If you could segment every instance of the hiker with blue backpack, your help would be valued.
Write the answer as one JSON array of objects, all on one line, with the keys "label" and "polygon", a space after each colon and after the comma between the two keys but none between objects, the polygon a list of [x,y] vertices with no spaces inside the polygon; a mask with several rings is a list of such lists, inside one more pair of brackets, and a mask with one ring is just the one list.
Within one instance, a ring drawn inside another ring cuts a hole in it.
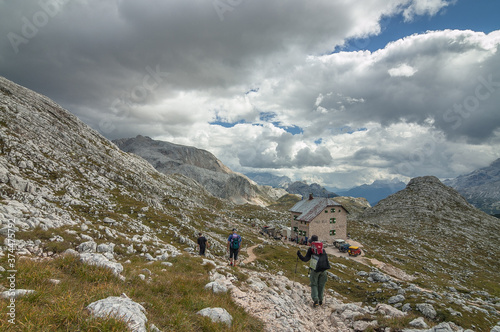
[{"label": "hiker with blue backpack", "polygon": [[298,258],[305,262],[310,262],[310,277],[311,295],[313,302],[313,308],[323,304],[324,294],[324,290],[327,279],[327,269],[330,269],[330,265],[328,260],[328,256],[323,248],[323,243],[319,241],[317,235],[312,235],[309,241],[311,245],[308,249],[306,256],[302,256],[300,249],[297,252]]},{"label": "hiker with blue backpack", "polygon": [[232,266],[236,266],[237,262],[238,255],[241,244],[242,239],[240,235],[237,234],[237,230],[233,228],[233,234],[229,235],[227,243],[227,247],[229,251],[229,265]]}]

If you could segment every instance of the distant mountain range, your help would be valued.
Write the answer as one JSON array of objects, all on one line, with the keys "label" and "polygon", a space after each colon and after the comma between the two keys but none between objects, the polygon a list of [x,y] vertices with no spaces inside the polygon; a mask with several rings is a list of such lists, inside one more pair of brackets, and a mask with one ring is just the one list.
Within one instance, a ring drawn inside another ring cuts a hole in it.
[{"label": "distant mountain range", "polygon": [[488,166],[474,171],[468,174],[460,176],[454,179],[445,181],[443,183],[457,190],[462,195],[472,204],[483,211],[490,214],[500,214],[500,159],[497,159]]},{"label": "distant mountain range", "polygon": [[271,186],[277,188],[287,188],[290,183],[292,183],[292,181],[289,177],[285,176],[277,176],[270,173],[245,173],[246,176],[251,179],[257,183],[261,185],[266,185]]},{"label": "distant mountain range", "polygon": [[401,181],[391,181],[375,180],[371,185],[366,184],[343,191],[336,191],[340,196],[361,197],[366,198],[370,205],[374,206],[381,200],[405,188],[407,184]]},{"label": "distant mountain range", "polygon": [[360,197],[365,198],[373,207],[377,202],[398,191],[405,188],[406,183],[399,181],[386,181],[378,180],[369,185],[366,184],[346,190],[342,190],[324,187],[316,183],[308,184],[303,181],[298,181],[294,182],[289,178],[285,176],[278,176],[268,173],[246,173],[245,175],[260,185],[268,185],[277,188],[283,188],[292,194],[298,194],[303,196],[307,196],[311,193],[316,197],[328,197],[345,196],[358,198]]},{"label": "distant mountain range", "polygon": [[268,173],[246,173],[245,175],[252,180],[261,185],[271,186],[277,188],[281,188],[285,189],[288,193],[293,194],[301,195],[303,197],[308,197],[310,193],[315,197],[333,197],[340,196],[335,193],[330,191],[322,186],[316,183],[308,184],[304,181],[298,181],[292,182],[292,180],[285,176],[278,176]]}]

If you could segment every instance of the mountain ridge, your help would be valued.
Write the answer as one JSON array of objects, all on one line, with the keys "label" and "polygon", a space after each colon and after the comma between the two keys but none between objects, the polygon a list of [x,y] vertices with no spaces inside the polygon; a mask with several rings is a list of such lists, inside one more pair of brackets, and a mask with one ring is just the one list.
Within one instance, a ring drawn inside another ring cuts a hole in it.
[{"label": "mountain ridge", "polygon": [[164,141],[154,140],[148,137],[138,136],[134,138],[112,140],[121,150],[138,155],[146,160],[158,171],[165,174],[181,174],[196,181],[214,196],[226,199],[238,204],[251,203],[261,205],[268,205],[275,202],[279,198],[287,193],[283,190],[260,186],[242,174],[234,172],[226,166],[210,152],[195,147],[180,145]]},{"label": "mountain ridge", "polygon": [[453,179],[444,181],[445,184],[454,188],[469,201],[473,205],[490,214],[500,214],[500,158],[491,163],[489,166],[478,169],[464,175],[459,176]]}]

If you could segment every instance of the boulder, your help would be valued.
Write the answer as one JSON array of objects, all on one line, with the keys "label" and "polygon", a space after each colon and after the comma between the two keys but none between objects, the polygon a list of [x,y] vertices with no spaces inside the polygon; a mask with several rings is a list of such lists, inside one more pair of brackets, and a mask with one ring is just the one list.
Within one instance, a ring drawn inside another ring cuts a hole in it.
[{"label": "boulder", "polygon": [[93,241],[88,241],[80,244],[77,248],[78,252],[83,253],[91,253],[96,252],[97,246],[97,244]]},{"label": "boulder", "polygon": [[143,332],[147,331],[146,326],[147,318],[145,314],[146,310],[143,306],[133,301],[124,294],[119,297],[109,297],[105,299],[99,300],[88,305],[87,308],[93,316],[104,318],[111,316],[117,319],[125,321],[132,331]]},{"label": "boulder", "polygon": [[399,310],[387,304],[380,303],[379,305],[378,303],[375,309],[376,313],[380,313],[386,316],[388,316],[392,318],[395,317],[402,317],[406,315],[406,313]]},{"label": "boulder", "polygon": [[115,245],[114,243],[110,243],[106,244],[99,244],[97,247],[96,251],[99,253],[113,253]]},{"label": "boulder", "polygon": [[412,327],[422,329],[427,329],[428,327],[428,325],[427,325],[422,317],[418,317],[410,322],[409,325]]},{"label": "boulder", "polygon": [[369,278],[375,282],[388,282],[392,279],[390,277],[382,273],[377,271],[374,271],[369,273]]},{"label": "boulder", "polygon": [[197,314],[202,316],[209,317],[212,321],[213,322],[222,322],[231,327],[232,321],[233,319],[231,315],[223,308],[206,308],[197,312]]},{"label": "boulder", "polygon": [[213,281],[207,284],[206,284],[204,288],[206,289],[210,289],[214,292],[212,293],[225,293],[228,291],[227,287],[217,282]]},{"label": "boulder", "polygon": [[437,314],[435,310],[431,304],[425,303],[421,303],[416,305],[417,310],[421,312],[424,316],[428,318],[433,319],[435,318]]},{"label": "boulder", "polygon": [[406,298],[402,295],[395,295],[397,296],[392,296],[392,297],[388,299],[388,304],[392,304],[399,303],[403,302],[405,299]]}]

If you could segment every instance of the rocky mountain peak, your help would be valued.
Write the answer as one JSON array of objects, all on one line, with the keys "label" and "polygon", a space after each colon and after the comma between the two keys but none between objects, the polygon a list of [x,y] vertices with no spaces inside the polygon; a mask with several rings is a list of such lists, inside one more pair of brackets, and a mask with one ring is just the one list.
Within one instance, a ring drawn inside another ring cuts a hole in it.
[{"label": "rocky mountain peak", "polygon": [[444,183],[454,188],[472,204],[478,208],[490,214],[500,214],[500,190],[497,189],[500,188],[500,159],[496,159],[489,166],[478,169],[465,175],[462,175],[454,179],[445,181]]},{"label": "rocky mountain peak", "polygon": [[158,171],[165,174],[181,174],[196,181],[214,196],[226,199],[238,204],[251,203],[261,205],[266,205],[286,194],[285,190],[260,186],[241,174],[232,171],[211,153],[207,151],[193,147],[180,145],[164,141],[154,140],[148,137],[138,136],[134,138],[126,138],[112,141],[123,151],[133,153],[145,159]]}]

